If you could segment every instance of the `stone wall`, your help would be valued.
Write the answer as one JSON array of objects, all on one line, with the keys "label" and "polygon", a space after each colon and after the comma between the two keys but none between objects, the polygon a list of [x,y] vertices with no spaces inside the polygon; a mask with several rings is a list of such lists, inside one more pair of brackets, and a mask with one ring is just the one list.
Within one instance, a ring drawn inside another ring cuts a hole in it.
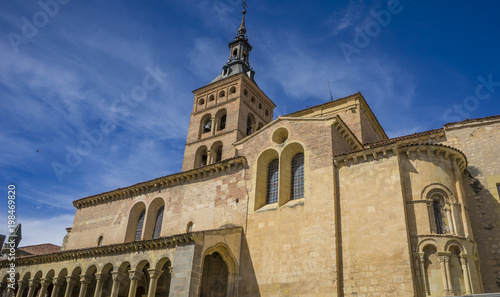
[{"label": "stone wall", "polygon": [[468,161],[468,168],[463,177],[467,194],[467,200],[474,238],[478,245],[478,252],[481,263],[480,269],[485,292],[500,292],[500,200],[498,194],[497,184],[500,184],[500,124],[498,118],[473,120],[445,126],[447,139],[446,144],[458,148],[466,154]]},{"label": "stone wall", "polygon": [[[138,203],[144,203],[146,207],[146,221],[156,213],[148,211],[152,201],[158,198],[162,200],[165,206],[161,231],[161,236],[167,236],[186,232],[187,224],[193,222],[193,231],[217,229],[225,225],[245,226],[246,222],[247,195],[246,191],[245,168],[234,170],[212,172],[195,180],[186,180],[178,184],[136,196],[103,202],[90,206],[77,208],[72,229],[67,240],[66,249],[77,249],[97,246],[98,237],[103,236],[103,245],[121,243],[125,242],[125,236],[128,227],[135,228],[135,226],[129,226],[129,218],[132,208]],[[144,236],[153,233],[144,231],[142,239],[149,239]],[[153,228],[153,224],[147,225],[143,229]]]}]

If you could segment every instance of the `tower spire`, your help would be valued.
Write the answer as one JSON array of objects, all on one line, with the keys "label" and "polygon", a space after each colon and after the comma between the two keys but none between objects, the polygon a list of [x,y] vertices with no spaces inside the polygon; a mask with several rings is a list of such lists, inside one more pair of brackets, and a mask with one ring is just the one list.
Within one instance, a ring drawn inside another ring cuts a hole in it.
[{"label": "tower spire", "polygon": [[246,30],[245,25],[245,24],[246,6],[247,7],[246,1],[242,1],[242,8],[243,6],[242,15],[242,19],[241,24],[238,30],[238,34],[237,39],[245,39]]},{"label": "tower spire", "polygon": [[250,79],[254,80],[254,75],[255,73],[251,67],[249,61],[249,57],[252,47],[249,43],[246,34],[247,30],[245,24],[246,8],[248,7],[245,0],[243,0],[241,4],[243,8],[242,13],[242,20],[237,32],[235,39],[228,44],[230,50],[229,53],[229,59],[223,67],[222,73],[217,76],[212,82],[220,80],[226,77],[240,73],[245,73]]}]

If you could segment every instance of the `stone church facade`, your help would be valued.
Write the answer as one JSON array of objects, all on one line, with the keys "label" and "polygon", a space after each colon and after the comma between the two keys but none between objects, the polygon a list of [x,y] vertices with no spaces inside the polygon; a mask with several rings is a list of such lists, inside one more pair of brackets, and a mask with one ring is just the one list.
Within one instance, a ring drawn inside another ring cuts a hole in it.
[{"label": "stone church facade", "polygon": [[[455,296],[500,292],[500,116],[491,117],[447,124],[440,129],[389,139],[364,98],[359,93],[273,119],[274,104],[256,84],[249,59],[252,48],[246,36],[244,16],[235,40],[229,43],[230,54],[221,74],[207,85],[194,91],[194,101],[181,172],[75,201],[76,213],[60,252],[24,256],[17,259],[15,272],[10,274],[8,260],[0,261],[1,297],[72,297],[261,296]],[[15,278],[15,287],[8,287],[10,277]]]}]

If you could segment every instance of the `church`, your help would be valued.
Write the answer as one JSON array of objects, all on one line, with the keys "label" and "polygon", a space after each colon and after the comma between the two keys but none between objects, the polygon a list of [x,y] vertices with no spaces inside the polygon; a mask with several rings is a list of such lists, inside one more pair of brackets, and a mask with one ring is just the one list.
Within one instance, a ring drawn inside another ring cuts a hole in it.
[{"label": "church", "polygon": [[375,296],[472,296],[500,291],[500,115],[446,124],[441,128],[396,138],[389,138],[362,94],[358,93],[276,118],[272,115],[276,105],[258,86],[250,62],[252,48],[246,34],[245,9],[235,39],[230,42],[228,59],[220,74],[207,85],[193,91],[194,98],[181,172],[74,201],[75,217],[60,250],[47,247],[32,248],[16,259],[14,272],[9,270],[11,264],[6,258],[0,261],[0,297],[123,297],[346,296],[370,297]]}]

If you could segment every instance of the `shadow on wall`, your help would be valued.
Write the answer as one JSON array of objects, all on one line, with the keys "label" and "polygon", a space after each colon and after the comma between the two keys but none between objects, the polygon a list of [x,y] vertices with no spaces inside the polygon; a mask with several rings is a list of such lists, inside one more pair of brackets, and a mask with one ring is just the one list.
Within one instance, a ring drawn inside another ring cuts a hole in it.
[{"label": "shadow on wall", "polygon": [[491,246],[500,243],[500,226],[497,225],[497,215],[494,209],[500,209],[500,204],[490,192],[481,182],[479,178],[482,174],[477,167],[469,166],[463,176],[465,189],[467,196],[467,203],[469,207],[469,213],[471,225],[475,241],[479,243],[478,246],[479,257],[481,261],[480,269],[481,273],[483,286],[485,293],[500,292],[500,250],[497,248],[492,250]]},{"label": "shadow on wall", "polygon": [[245,235],[242,230],[241,256],[240,267],[239,296],[244,296],[261,297],[258,286],[253,263],[251,257],[247,241]]}]

